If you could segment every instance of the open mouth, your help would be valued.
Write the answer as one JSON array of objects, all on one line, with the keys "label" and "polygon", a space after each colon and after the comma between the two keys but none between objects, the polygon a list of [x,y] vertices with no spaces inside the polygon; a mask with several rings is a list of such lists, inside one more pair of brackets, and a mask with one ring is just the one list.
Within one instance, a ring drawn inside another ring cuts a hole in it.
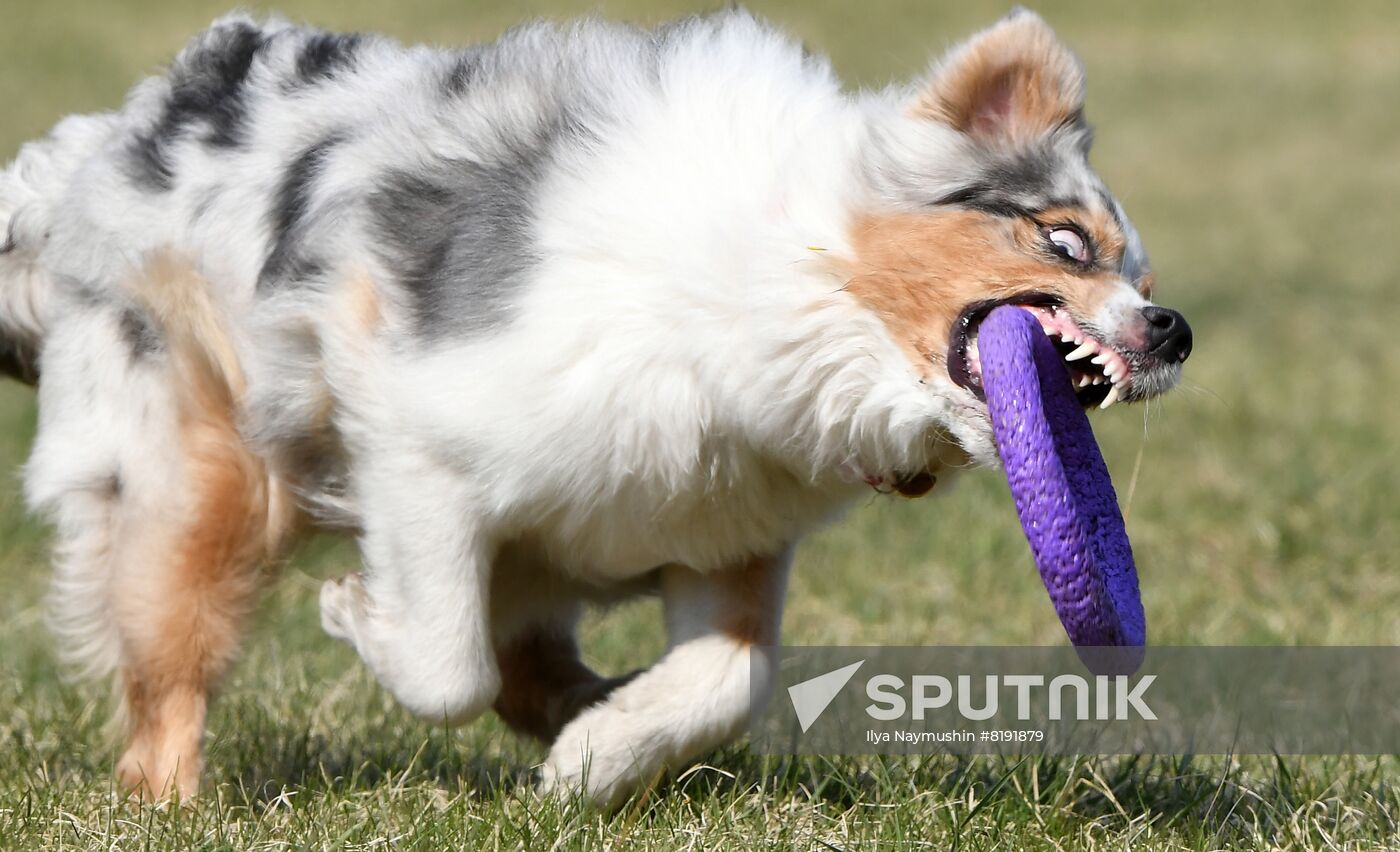
[{"label": "open mouth", "polygon": [[949,375],[953,381],[985,401],[977,339],[978,325],[992,309],[1007,304],[1019,307],[1034,315],[1062,357],[1077,399],[1085,407],[1107,408],[1117,402],[1128,398],[1132,388],[1133,368],[1122,354],[1100,336],[1076,323],[1056,297],[1043,294],[1030,293],[1003,300],[977,303],[965,310],[955,323],[947,357]]}]

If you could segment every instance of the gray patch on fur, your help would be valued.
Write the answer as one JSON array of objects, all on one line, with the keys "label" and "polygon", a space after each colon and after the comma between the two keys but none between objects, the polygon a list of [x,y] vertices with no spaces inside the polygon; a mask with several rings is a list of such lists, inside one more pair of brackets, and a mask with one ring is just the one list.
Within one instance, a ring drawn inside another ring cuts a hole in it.
[{"label": "gray patch on fur", "polygon": [[431,340],[449,335],[482,333],[505,324],[518,292],[538,259],[533,248],[533,204],[536,188],[549,166],[552,149],[573,126],[563,111],[530,134],[511,140],[507,148],[490,161],[447,159],[422,172],[398,170],[388,173],[368,201],[385,267],[395,271],[399,282],[408,293],[418,333]]},{"label": "gray patch on fur", "polygon": [[302,85],[312,85],[332,79],[342,72],[353,67],[365,37],[358,33],[345,34],[325,32],[313,32],[300,47],[295,64],[296,82]]},{"label": "gray patch on fur", "polygon": [[536,259],[530,252],[531,213],[528,195],[537,177],[526,158],[517,163],[494,166],[468,162],[455,163],[432,178],[405,172],[392,172],[370,200],[386,266],[397,271],[398,280],[410,294],[417,330],[430,339],[454,332],[481,332],[504,322],[513,294]]},{"label": "gray patch on fur", "polygon": [[940,205],[955,205],[1003,216],[1028,216],[1053,207],[1087,206],[1087,200],[1065,192],[1062,178],[1079,170],[1087,171],[1075,139],[1067,140],[1059,135],[1052,135],[1042,144],[1028,150],[994,156],[984,163],[964,186],[937,199],[932,203]]},{"label": "gray patch on fur", "polygon": [[260,293],[322,274],[323,264],[307,256],[304,246],[312,192],[330,154],[345,138],[339,134],[331,134],[305,149],[287,167],[268,217],[273,237],[272,247],[260,273],[257,286]]},{"label": "gray patch on fur", "polygon": [[262,29],[247,22],[238,21],[209,29],[194,40],[180,56],[168,74],[169,91],[159,119],[153,125],[130,139],[127,151],[128,173],[135,184],[151,192],[170,191],[175,180],[172,148],[183,138],[191,126],[204,125],[203,143],[213,148],[234,148],[243,143],[247,106],[244,102],[244,86],[269,37]]},{"label": "gray patch on fur", "polygon": [[1112,194],[1108,191],[1107,187],[1099,186],[1097,189],[1097,194],[1102,204],[1112,217],[1115,223],[1122,227],[1125,221],[1125,217],[1121,208]]},{"label": "gray patch on fur", "polygon": [[159,334],[144,312],[134,307],[127,307],[119,314],[118,323],[123,339],[131,351],[134,359],[140,359],[163,351],[164,343]]},{"label": "gray patch on fur", "polygon": [[450,98],[460,97],[466,92],[479,73],[482,62],[481,52],[480,48],[467,48],[457,53],[447,70],[443,80],[442,87],[444,95]]},{"label": "gray patch on fur", "polygon": [[984,169],[979,179],[985,193],[993,197],[1005,199],[1031,209],[1045,209],[1054,193],[1056,173],[1060,162],[1053,149],[1041,148],[1000,159]]},{"label": "gray patch on fur", "polygon": [[[658,83],[659,57],[666,41],[702,24],[694,23],[657,33],[587,20],[567,29],[538,23],[513,30],[494,45],[448,54],[438,67],[445,126],[459,133],[460,147],[422,164],[386,170],[367,200],[371,241],[408,296],[416,331],[428,340],[483,333],[506,323],[521,288],[538,260],[533,246],[536,191],[563,149],[580,154],[606,134],[614,113],[608,77],[626,74],[645,84]],[[498,97],[501,91],[518,91],[534,104],[526,111]],[[470,131],[454,130],[453,114],[471,114]],[[719,17],[704,24],[719,27]]]}]

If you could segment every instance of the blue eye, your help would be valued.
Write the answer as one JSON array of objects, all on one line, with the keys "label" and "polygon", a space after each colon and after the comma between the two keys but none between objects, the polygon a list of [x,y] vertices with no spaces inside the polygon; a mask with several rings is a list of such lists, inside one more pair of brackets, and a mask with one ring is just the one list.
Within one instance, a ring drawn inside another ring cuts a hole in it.
[{"label": "blue eye", "polygon": [[1091,259],[1087,240],[1081,232],[1074,228],[1062,226],[1045,229],[1045,235],[1050,244],[1053,251],[1062,256],[1082,264],[1088,264]]}]

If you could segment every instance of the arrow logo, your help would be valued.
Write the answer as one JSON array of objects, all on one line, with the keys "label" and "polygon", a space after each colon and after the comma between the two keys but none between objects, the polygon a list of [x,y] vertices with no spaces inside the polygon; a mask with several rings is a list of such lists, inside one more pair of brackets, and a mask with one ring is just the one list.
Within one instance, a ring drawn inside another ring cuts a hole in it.
[{"label": "arrow logo", "polygon": [[788,693],[803,733],[807,732],[865,661],[865,659],[788,687]]}]

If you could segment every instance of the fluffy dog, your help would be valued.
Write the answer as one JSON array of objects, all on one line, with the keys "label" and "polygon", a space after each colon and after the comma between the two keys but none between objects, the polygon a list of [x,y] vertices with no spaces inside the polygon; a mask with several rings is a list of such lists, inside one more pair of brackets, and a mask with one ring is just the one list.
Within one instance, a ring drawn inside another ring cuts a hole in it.
[{"label": "fluffy dog", "polygon": [[[978,381],[976,322],[995,303],[1030,305],[1060,345],[1085,405],[1141,400],[1172,387],[1191,343],[1184,319],[1149,302],[1151,279],[1137,233],[1089,165],[1081,66],[1038,16],[1018,11],[955,49],[921,81],[876,93],[844,93],[825,60],[740,10],[646,30],[597,22],[525,25],[489,45],[442,51],[232,15],[192,40],[164,75],[138,84],[119,112],[68,118],[0,174],[0,365],[38,384],[40,429],[25,475],[27,500],[57,526],[53,620],[73,657],[92,674],[115,672],[131,729],[118,778],[149,797],[197,790],[207,696],[231,662],[264,565],[311,523],[355,531],[365,568],[322,589],[324,629],[353,646],[380,682],[416,715],[461,724],[493,707],[512,727],[552,742],[542,782],[607,802],[738,734],[768,671],[750,649],[775,645],[793,545],[871,486],[920,493],[960,468],[997,461]],[[583,604],[656,593],[665,606],[670,650],[633,678],[604,679],[580,664],[573,630]]]}]

